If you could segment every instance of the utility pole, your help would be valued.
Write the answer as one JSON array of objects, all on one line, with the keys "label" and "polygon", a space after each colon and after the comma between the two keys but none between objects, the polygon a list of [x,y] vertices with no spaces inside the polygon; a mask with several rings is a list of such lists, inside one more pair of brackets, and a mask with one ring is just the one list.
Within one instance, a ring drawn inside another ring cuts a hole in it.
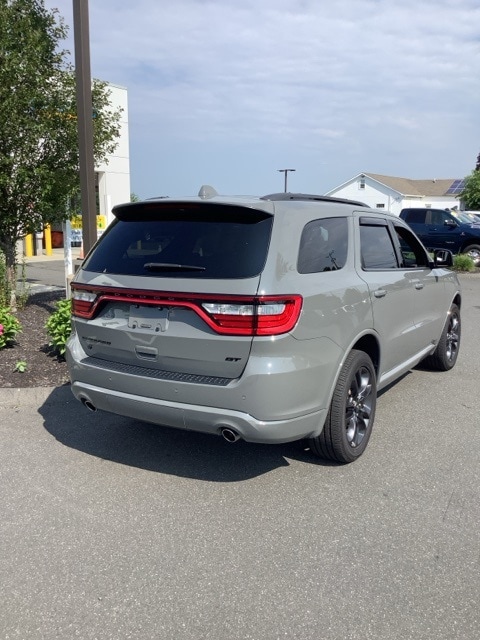
[{"label": "utility pole", "polygon": [[279,172],[284,173],[284,191],[286,194],[287,190],[287,176],[288,172],[294,172],[297,170],[295,169],[280,169]]},{"label": "utility pole", "polygon": [[93,139],[93,115],[91,83],[88,0],[73,0],[76,86],[78,137],[79,151],[81,196],[83,250],[86,255],[97,239],[95,185]]}]

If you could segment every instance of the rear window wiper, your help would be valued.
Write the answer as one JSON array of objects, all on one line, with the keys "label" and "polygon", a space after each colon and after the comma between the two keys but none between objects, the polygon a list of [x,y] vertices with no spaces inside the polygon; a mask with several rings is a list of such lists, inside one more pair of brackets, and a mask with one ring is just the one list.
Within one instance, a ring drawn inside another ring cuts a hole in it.
[{"label": "rear window wiper", "polygon": [[190,265],[170,263],[165,263],[149,262],[144,264],[144,269],[151,271],[204,271],[207,269],[205,267],[196,265]]}]

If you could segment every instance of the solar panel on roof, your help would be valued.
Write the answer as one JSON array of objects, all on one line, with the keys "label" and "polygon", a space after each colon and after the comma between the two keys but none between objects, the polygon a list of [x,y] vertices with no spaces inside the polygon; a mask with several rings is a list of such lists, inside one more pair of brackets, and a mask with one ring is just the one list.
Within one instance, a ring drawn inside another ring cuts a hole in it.
[{"label": "solar panel on roof", "polygon": [[464,188],[464,179],[458,179],[453,182],[449,188],[446,193],[446,195],[457,195],[463,192]]}]

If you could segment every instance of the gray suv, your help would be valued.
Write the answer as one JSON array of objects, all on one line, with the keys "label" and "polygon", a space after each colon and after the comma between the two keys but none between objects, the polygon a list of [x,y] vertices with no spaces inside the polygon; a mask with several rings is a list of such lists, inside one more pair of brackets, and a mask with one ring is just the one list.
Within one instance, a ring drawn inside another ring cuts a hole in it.
[{"label": "gray suv", "polygon": [[409,227],[397,216],[371,209],[358,202],[301,194],[273,194],[262,197],[221,197],[211,188],[203,187],[197,198],[157,199],[117,206],[112,210],[116,218],[86,258],[72,283],[73,333],[68,343],[67,360],[74,394],[89,410],[99,409],[161,425],[219,435],[231,443],[241,438],[249,442],[277,443],[306,438],[313,453],[342,464],[356,460],[366,448],[374,421],[377,392],[423,360],[434,369],[445,371],[453,368],[459,351],[461,292],[456,275],[445,267],[452,265],[452,253],[441,251],[432,259]]}]

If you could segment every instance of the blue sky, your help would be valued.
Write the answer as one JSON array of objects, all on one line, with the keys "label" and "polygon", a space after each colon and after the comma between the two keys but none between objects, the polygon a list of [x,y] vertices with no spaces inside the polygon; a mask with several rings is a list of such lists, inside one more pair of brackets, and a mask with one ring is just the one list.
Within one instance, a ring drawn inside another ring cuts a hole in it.
[{"label": "blue sky", "polygon": [[[464,177],[474,168],[480,145],[480,3],[476,0],[235,0],[89,0],[91,75],[128,88],[129,102],[131,189],[141,197],[195,195],[201,184],[211,184],[222,194],[264,194],[283,190],[283,176],[277,169],[294,168],[288,177],[288,190],[322,194],[359,173],[368,172],[419,179]],[[71,29],[67,47],[73,52],[72,0],[45,0],[46,8],[57,7]]]}]

